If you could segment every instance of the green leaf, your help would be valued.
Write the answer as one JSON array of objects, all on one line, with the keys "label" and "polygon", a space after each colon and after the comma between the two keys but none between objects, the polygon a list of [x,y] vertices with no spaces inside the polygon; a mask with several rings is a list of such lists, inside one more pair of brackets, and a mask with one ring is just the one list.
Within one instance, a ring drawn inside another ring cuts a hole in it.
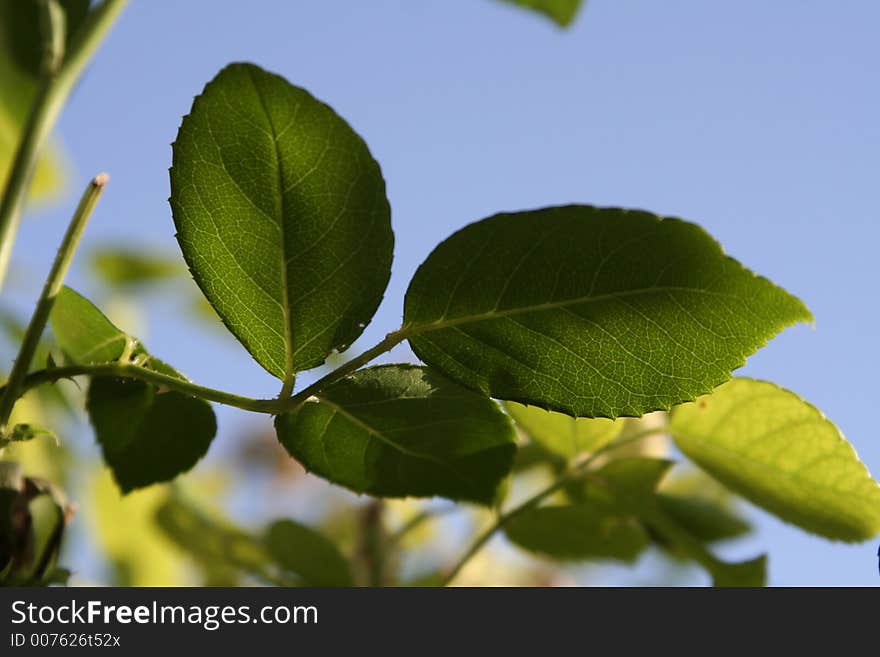
[{"label": "green leaf", "polygon": [[793,393],[771,383],[745,378],[736,378],[693,403],[674,409],[670,424],[670,431],[681,450],[698,465],[729,488],[781,518],[806,530],[833,539],[859,542],[880,533],[880,487],[836,426],[817,409]]},{"label": "green leaf", "polygon": [[721,561],[706,549],[702,541],[676,520],[674,515],[667,512],[656,493],[658,486],[672,465],[671,461],[646,458],[627,458],[612,461],[590,477],[587,486],[587,496],[592,503],[605,504],[638,517],[653,533],[659,534],[664,543],[703,566],[712,577],[714,586],[763,586],[766,579],[766,558],[762,556],[745,562],[731,563]]},{"label": "green leaf", "polygon": [[359,336],[377,308],[389,279],[393,245],[389,210],[382,173],[362,139],[333,110],[302,89],[252,64],[233,64],[223,69],[195,100],[190,115],[184,118],[175,143],[171,179],[171,202],[179,244],[196,281],[226,325],[265,369],[287,382],[296,372],[320,365],[333,350],[343,351]]},{"label": "green leaf", "polygon": [[184,269],[178,258],[173,258],[149,253],[145,253],[141,250],[122,246],[105,246],[93,251],[90,255],[91,269],[100,280],[107,285],[125,287],[136,287],[161,282],[178,277]]},{"label": "green leaf", "polygon": [[578,206],[566,206],[513,214],[500,214],[469,225],[440,244],[416,272],[406,296],[403,328],[416,355],[454,380],[492,397],[534,405],[576,416],[599,417],[637,416],[695,398],[728,379],[747,357],[786,326],[812,317],[801,301],[727,257],[715,241],[696,225],[643,212]]},{"label": "green leaf", "polygon": [[50,317],[50,324],[58,345],[73,362],[80,364],[96,364],[114,362],[121,357],[130,339],[128,335],[119,329],[90,301],[69,287],[64,287],[56,297]]},{"label": "green leaf", "polygon": [[360,493],[392,497],[414,496],[419,497],[438,496],[492,505],[505,477],[511,468],[515,450],[514,433],[509,419],[494,402],[458,386],[426,368],[406,365],[387,365],[368,368],[330,386],[305,403],[296,411],[276,418],[275,424],[279,439],[289,453],[311,471],[331,481]]},{"label": "green leaf", "polygon": [[569,460],[585,452],[592,452],[610,443],[620,432],[623,426],[623,421],[614,421],[606,419],[573,418],[567,415],[547,411],[538,407],[531,407],[509,401],[504,407],[520,428],[531,438],[547,450]]},{"label": "green leaf", "polygon": [[[216,432],[216,421],[209,402],[174,391],[161,391],[156,386],[139,381],[96,376],[89,386],[87,408],[105,459],[123,493],[159,482],[170,480],[193,467],[207,451]],[[55,338],[67,357],[77,364],[97,364],[119,361],[127,352],[128,360],[155,371],[185,380],[183,375],[162,361],[150,355],[140,343],[117,328],[88,300],[65,286],[56,299],[50,318]]]},{"label": "green leaf", "polygon": [[536,11],[550,18],[560,26],[565,27],[571,24],[576,16],[582,3],[582,0],[503,0],[503,1]]},{"label": "green leaf", "polygon": [[627,562],[633,562],[649,542],[646,532],[634,518],[593,503],[562,506],[549,506],[532,509],[512,517],[505,527],[505,533],[512,542],[529,551],[564,560],[615,559]]},{"label": "green leaf", "polygon": [[284,569],[295,573],[309,586],[353,586],[352,575],[347,561],[332,542],[322,534],[308,527],[290,520],[280,520],[273,523],[267,530],[265,543],[271,557]]},{"label": "green leaf", "polygon": [[110,467],[123,494],[158,482],[169,481],[181,473],[189,470],[205,455],[216,433],[216,422],[213,411],[208,402],[173,391],[161,392],[154,386],[138,381],[102,377],[93,379],[88,390],[87,409],[106,462]]},{"label": "green leaf", "polygon": [[[40,2],[36,0],[0,0],[0,24],[3,35],[0,40],[6,47],[8,55],[17,67],[35,81],[40,74],[44,48],[44,40],[42,31]],[[54,0],[63,11],[65,18],[65,41],[68,45],[88,15],[90,0]]]}]

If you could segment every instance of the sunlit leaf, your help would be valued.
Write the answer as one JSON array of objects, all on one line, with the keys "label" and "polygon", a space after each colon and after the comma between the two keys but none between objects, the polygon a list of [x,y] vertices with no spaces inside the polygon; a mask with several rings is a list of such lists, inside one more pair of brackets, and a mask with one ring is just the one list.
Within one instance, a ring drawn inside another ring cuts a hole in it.
[{"label": "sunlit leaf", "polygon": [[567,415],[544,410],[538,407],[524,405],[509,401],[504,406],[518,426],[530,437],[550,452],[566,458],[572,458],[582,453],[594,451],[611,442],[622,429],[624,422],[620,420],[614,421],[602,418],[593,419],[587,418],[573,418]]},{"label": "sunlit leaf", "polygon": [[681,406],[673,412],[669,430],[684,453],[707,472],[739,494],[783,519],[811,532],[834,539],[849,541],[865,540],[880,533],[880,487],[836,426],[817,409],[795,394],[774,384],[747,378],[736,378],[693,403]]}]

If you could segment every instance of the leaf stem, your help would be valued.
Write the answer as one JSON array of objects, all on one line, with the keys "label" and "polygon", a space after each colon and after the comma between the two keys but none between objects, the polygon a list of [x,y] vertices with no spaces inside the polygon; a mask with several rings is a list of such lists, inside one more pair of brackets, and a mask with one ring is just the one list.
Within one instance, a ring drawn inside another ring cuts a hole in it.
[{"label": "leaf stem", "polygon": [[[0,201],[0,290],[3,285],[8,269],[26,195],[40,154],[72,89],[117,17],[128,0],[106,0],[92,10],[74,37],[60,67],[52,66],[45,67],[16,151]],[[46,35],[47,39],[55,39],[55,35]],[[49,21],[54,27],[59,21]]]},{"label": "leaf stem", "polygon": [[6,426],[27,374],[47,322],[56,297],[60,291],[75,252],[88,220],[109,178],[106,174],[99,174],[89,184],[83,194],[63,239],[41,294],[26,330],[7,383],[0,398],[0,436],[5,434]]},{"label": "leaf stem", "polygon": [[[29,374],[23,381],[20,389],[21,393],[40,385],[78,376],[103,376],[134,379],[210,401],[254,412],[273,414],[280,412],[278,399],[255,399],[198,385],[184,379],[164,374],[133,363],[112,362],[100,364],[77,364],[40,370]],[[0,389],[4,394],[6,389]]]},{"label": "leaf stem", "polygon": [[332,371],[290,398],[284,400],[280,406],[286,411],[295,409],[315,394],[323,390],[329,385],[359,369],[380,355],[385,353],[408,337],[403,328],[386,335],[384,339],[373,347],[369,349]]},{"label": "leaf stem", "polygon": [[519,505],[498,516],[495,522],[480,534],[448,572],[444,578],[442,585],[449,586],[467,564],[489,541],[500,530],[508,524],[511,520],[524,512],[533,508],[572,481],[578,479],[586,473],[591,465],[595,463],[598,458],[616,449],[639,441],[649,436],[666,433],[666,428],[646,429],[618,442],[613,442],[592,453],[588,458],[574,465],[565,473],[549,485],[539,491]]}]

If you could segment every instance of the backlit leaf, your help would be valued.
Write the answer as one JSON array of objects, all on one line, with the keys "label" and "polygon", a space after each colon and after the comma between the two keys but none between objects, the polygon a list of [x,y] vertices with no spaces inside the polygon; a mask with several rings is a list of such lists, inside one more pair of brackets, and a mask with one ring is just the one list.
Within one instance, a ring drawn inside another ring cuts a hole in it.
[{"label": "backlit leaf", "polygon": [[836,426],[817,409],[793,393],[774,384],[747,378],[735,378],[709,395],[674,410],[670,424],[670,431],[681,450],[698,465],[732,490],[783,519],[809,531],[829,538],[848,541],[866,540],[880,533],[880,487]]},{"label": "backlit leaf", "polygon": [[456,381],[493,397],[539,406],[577,416],[599,417],[636,416],[696,398],[729,378],[747,357],[786,326],[812,317],[800,300],[730,259],[707,233],[694,224],[641,212],[583,206],[567,206],[513,214],[501,214],[469,225],[440,244],[418,270],[405,297],[404,330],[417,356]]},{"label": "backlit leaf", "polygon": [[531,438],[550,452],[566,458],[572,458],[582,453],[594,451],[611,442],[620,432],[623,426],[623,420],[614,421],[602,418],[593,419],[587,418],[573,418],[564,414],[547,411],[539,407],[527,406],[513,402],[507,402],[505,407],[518,426]]},{"label": "backlit leaf", "polygon": [[493,503],[503,480],[511,468],[515,450],[514,433],[509,419],[494,402],[459,386],[426,368],[406,365],[389,365],[367,368],[328,387],[294,412],[277,417],[275,424],[279,439],[286,449],[309,470],[333,482],[361,493],[391,497],[421,497],[438,496],[487,504]]},{"label": "backlit leaf", "polygon": [[297,371],[319,366],[333,350],[345,350],[361,333],[380,302],[390,275],[393,241],[382,173],[362,139],[330,108],[304,90],[252,64],[233,64],[223,69],[195,100],[190,114],[183,120],[174,148],[170,198],[179,244],[195,279],[224,322],[261,365],[280,379],[289,380]]}]

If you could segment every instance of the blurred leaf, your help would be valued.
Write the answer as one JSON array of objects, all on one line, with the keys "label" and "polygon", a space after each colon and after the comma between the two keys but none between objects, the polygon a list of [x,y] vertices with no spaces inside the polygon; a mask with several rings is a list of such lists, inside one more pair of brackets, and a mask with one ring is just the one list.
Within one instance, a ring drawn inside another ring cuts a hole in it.
[{"label": "blurred leaf", "polygon": [[676,521],[657,500],[656,489],[673,463],[665,460],[644,458],[627,458],[613,461],[588,478],[587,495],[595,503],[612,505],[620,511],[633,514],[675,548],[704,567],[712,577],[715,586],[763,586],[765,582],[766,559],[762,556],[752,560],[738,563],[727,563],[718,559],[706,549],[702,542]]},{"label": "blurred leaf", "polygon": [[751,528],[748,522],[717,503],[696,497],[690,498],[658,493],[658,501],[661,509],[681,526],[697,539],[703,542],[710,543],[741,536],[749,532]]},{"label": "blurred leaf", "polygon": [[539,507],[514,516],[504,529],[508,538],[523,549],[560,559],[614,559],[632,563],[649,542],[644,530],[634,518],[619,514],[612,508],[603,508],[597,504],[576,505]]},{"label": "blurred leaf", "polygon": [[621,430],[625,420],[614,421],[605,419],[574,418],[564,414],[552,412],[533,406],[527,406],[513,402],[507,402],[504,407],[521,429],[536,442],[551,452],[567,459],[571,459],[585,452],[591,452],[601,448],[613,440]]},{"label": "blurred leaf", "polygon": [[155,386],[138,381],[107,378],[94,378],[89,387],[87,409],[105,460],[112,470],[114,477],[123,493],[159,482],[168,481],[193,467],[206,453],[216,433],[216,422],[213,411],[208,402],[173,391],[159,392]]},{"label": "blurred leaf", "polygon": [[880,487],[836,426],[817,409],[793,393],[771,383],[744,378],[736,378],[693,403],[677,408],[672,415],[670,429],[677,444],[689,458],[726,486],[774,514],[809,531],[829,538],[848,541],[861,541],[875,536],[880,530]]},{"label": "blurred leaf", "polygon": [[197,283],[234,335],[268,372],[286,381],[296,372],[319,366],[333,350],[342,351],[359,336],[379,305],[390,275],[393,244],[389,210],[382,173],[363,140],[331,108],[280,77],[251,64],[236,63],[225,67],[205,88],[184,119],[175,142],[171,175],[171,203],[180,247]]},{"label": "blurred leaf", "polygon": [[233,568],[263,580],[272,580],[267,566],[270,557],[261,541],[226,521],[208,516],[177,493],[167,497],[157,509],[155,515],[156,522],[166,536],[203,566],[207,573],[217,572],[219,568]]},{"label": "blurred leaf", "polygon": [[179,258],[152,253],[146,253],[142,250],[124,246],[104,246],[91,252],[89,262],[92,271],[105,285],[119,287],[136,287],[159,283],[179,277],[186,272]]},{"label": "blurred leaf", "polygon": [[115,567],[115,577],[111,584],[119,586],[162,586],[192,584],[196,582],[186,580],[187,572],[184,556],[174,543],[169,541],[156,524],[155,519],[156,509],[167,499],[167,491],[159,487],[143,489],[122,497],[108,472],[94,470],[89,475],[90,503],[82,505],[92,527],[91,534],[105,556]]},{"label": "blurred leaf", "polygon": [[334,483],[375,496],[399,497],[408,496],[422,497],[439,496],[491,505],[495,500],[500,485],[510,470],[515,450],[514,433],[509,419],[493,401],[458,386],[426,368],[408,365],[384,365],[363,369],[328,387],[293,412],[276,418],[275,424],[279,439],[292,456],[310,470]]},{"label": "blurred leaf", "polygon": [[565,461],[534,442],[529,442],[518,446],[513,467],[513,472],[516,473],[541,465],[548,465],[556,471],[561,471],[565,466]]},{"label": "blurred leaf", "polygon": [[579,417],[637,416],[695,398],[725,381],[744,359],[789,325],[813,318],[801,301],[726,255],[718,243],[698,225],[645,212],[586,206],[563,206],[489,217],[461,229],[439,245],[419,267],[406,292],[403,330],[418,358],[456,381],[490,397],[534,405]]},{"label": "blurred leaf", "polygon": [[503,1],[536,11],[550,18],[561,27],[565,27],[571,24],[576,16],[582,3],[582,0],[503,0]]},{"label": "blurred leaf", "polygon": [[56,444],[60,443],[58,437],[53,431],[41,428],[29,423],[16,423],[7,437],[0,436],[0,448],[5,447],[8,442],[23,442],[30,441],[39,437],[50,437]]},{"label": "blurred leaf", "polygon": [[[0,184],[5,181],[21,136],[26,119],[37,90],[37,78],[42,51],[42,39],[39,26],[38,4],[32,1],[20,0],[0,0]],[[38,162],[29,192],[31,200],[54,196],[60,191],[64,183],[64,160],[57,145],[48,144]],[[61,0],[68,13],[68,40],[84,19],[88,5],[87,0]]]},{"label": "blurred leaf", "polygon": [[322,534],[308,527],[290,520],[279,520],[270,525],[266,533],[265,542],[269,554],[283,569],[296,574],[309,586],[353,586],[353,581],[349,563],[334,544]]}]

